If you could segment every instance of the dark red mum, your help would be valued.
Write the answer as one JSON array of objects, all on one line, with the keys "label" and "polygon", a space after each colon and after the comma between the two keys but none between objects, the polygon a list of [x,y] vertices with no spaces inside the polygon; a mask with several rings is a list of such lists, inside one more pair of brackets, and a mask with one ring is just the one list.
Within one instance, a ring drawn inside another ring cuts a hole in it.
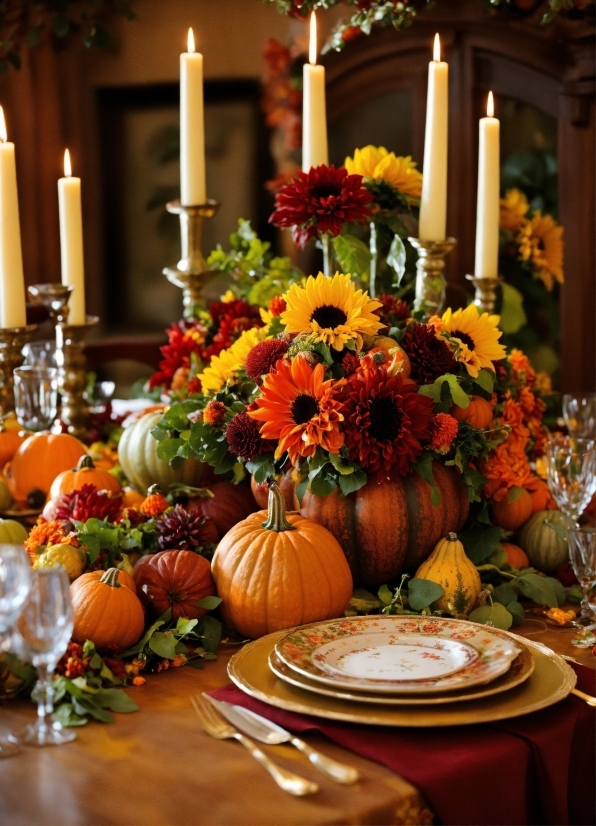
[{"label": "dark red mum", "polygon": [[244,412],[236,414],[228,425],[225,432],[226,439],[230,447],[231,452],[246,461],[249,461],[262,452],[264,443],[260,435],[260,424]]},{"label": "dark red mum", "polygon": [[436,336],[436,331],[432,325],[414,323],[409,325],[400,343],[409,358],[411,367],[411,378],[422,384],[432,384],[438,377],[456,370],[456,362],[448,345]]},{"label": "dark red mum", "polygon": [[245,369],[248,376],[256,383],[260,385],[262,376],[268,374],[279,359],[287,352],[288,346],[287,342],[279,339],[271,339],[260,342],[253,347],[246,358]]}]

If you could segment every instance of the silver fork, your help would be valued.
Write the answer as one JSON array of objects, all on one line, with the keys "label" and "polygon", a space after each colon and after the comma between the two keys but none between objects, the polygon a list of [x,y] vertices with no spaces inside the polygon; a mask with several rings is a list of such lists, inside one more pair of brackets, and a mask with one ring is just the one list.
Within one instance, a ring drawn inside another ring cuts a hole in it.
[{"label": "silver fork", "polygon": [[232,739],[237,740],[244,745],[250,753],[269,773],[281,789],[295,796],[302,796],[315,793],[320,789],[316,783],[307,780],[277,765],[259,748],[248,738],[224,720],[212,705],[207,700],[200,696],[191,697],[191,702],[202,726],[209,735],[219,740]]}]

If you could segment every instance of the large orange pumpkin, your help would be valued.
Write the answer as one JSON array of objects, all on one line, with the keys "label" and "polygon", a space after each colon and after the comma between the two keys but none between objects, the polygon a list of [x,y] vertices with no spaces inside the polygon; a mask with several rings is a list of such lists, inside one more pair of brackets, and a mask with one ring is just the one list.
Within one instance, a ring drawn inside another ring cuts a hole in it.
[{"label": "large orange pumpkin", "polygon": [[296,513],[286,513],[283,495],[274,482],[269,490],[269,510],[254,513],[231,529],[219,544],[213,559],[213,572],[218,594],[223,600],[220,610],[225,621],[246,637],[256,638],[275,631],[314,621],[339,617],[348,605],[352,592],[352,577],[341,548],[332,535],[320,525]]},{"label": "large orange pumpkin", "polygon": [[[276,476],[275,480],[283,495],[287,510],[291,510],[295,509],[295,499],[294,499],[296,484],[291,471],[280,476]],[[266,481],[262,483],[257,483],[253,476],[251,478],[251,489],[255,500],[260,509],[266,509],[268,506],[268,497],[269,487]]]},{"label": "large orange pumpkin", "polygon": [[42,432],[29,437],[19,446],[11,462],[5,466],[4,474],[12,496],[20,504],[26,504],[28,495],[34,490],[38,490],[47,495],[55,478],[62,472],[76,466],[80,458],[87,453],[85,446],[74,437],[68,434],[52,434],[48,432]]},{"label": "large orange pumpkin", "polygon": [[122,649],[129,648],[139,640],[144,630],[144,612],[141,603],[132,589],[120,583],[120,571],[112,567],[98,578],[95,572],[90,572],[75,579],[70,587],[74,618],[73,640],[81,645],[88,639],[93,641],[99,650],[112,646],[117,646]]},{"label": "large orange pumpkin", "polygon": [[192,619],[199,619],[206,614],[206,609],[197,607],[196,603],[205,597],[215,594],[215,587],[209,562],[203,557],[193,552],[185,550],[167,550],[140,558],[133,572],[137,588],[151,613],[158,617],[171,607],[173,621],[182,616]]},{"label": "large orange pumpkin", "polygon": [[472,396],[469,404],[467,408],[463,408],[456,405],[453,406],[450,412],[453,417],[459,421],[466,421],[472,426],[481,430],[488,428],[493,419],[493,409],[489,401],[479,396]]},{"label": "large orange pumpkin", "polygon": [[523,549],[513,543],[505,542],[500,542],[501,545],[507,556],[507,562],[512,566],[518,569],[530,567],[529,558]]},{"label": "large orange pumpkin", "polygon": [[188,502],[187,509],[192,512],[199,512],[204,517],[214,522],[220,539],[235,525],[257,509],[257,505],[249,488],[223,481],[211,483],[206,489],[213,495],[195,495]]},{"label": "large orange pumpkin", "polygon": [[492,520],[494,524],[506,530],[515,531],[522,527],[532,514],[533,510],[532,499],[528,492],[525,489],[522,494],[511,503],[507,498],[502,501],[492,503],[490,511]]},{"label": "large orange pumpkin", "polygon": [[11,429],[7,429],[0,432],[0,468],[4,467],[7,462],[12,459],[16,451],[28,435],[18,430]]},{"label": "large orange pumpkin", "polygon": [[418,473],[379,484],[372,479],[360,490],[342,499],[336,491],[323,498],[306,491],[300,513],[322,525],[332,533],[343,549],[349,563],[355,583],[373,586],[387,582],[405,569],[417,567],[429,556],[439,539],[462,528],[468,518],[469,506],[466,490],[455,471],[435,461],[432,466],[436,485],[441,494],[441,503],[434,507],[431,500],[431,488]]},{"label": "large orange pumpkin", "polygon": [[120,493],[121,486],[118,480],[106,470],[96,467],[90,456],[84,455],[80,460],[77,467],[64,471],[55,478],[50,489],[50,498],[56,498],[61,494],[80,489],[84,485],[94,485],[99,491],[106,490],[114,494]]}]

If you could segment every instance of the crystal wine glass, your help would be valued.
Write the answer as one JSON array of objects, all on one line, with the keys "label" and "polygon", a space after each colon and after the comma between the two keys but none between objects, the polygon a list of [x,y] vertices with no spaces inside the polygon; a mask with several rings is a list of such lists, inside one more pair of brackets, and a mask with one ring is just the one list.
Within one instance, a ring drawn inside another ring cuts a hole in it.
[{"label": "crystal wine glass", "polygon": [[[583,598],[581,604],[581,612],[578,622],[590,629],[596,628],[596,595],[594,591],[596,587],[596,529],[591,528],[568,529],[568,540],[571,564],[583,590]],[[584,644],[574,640],[575,646]],[[590,644],[590,639],[586,638],[586,646]]]},{"label": "crystal wine glass", "polygon": [[[31,565],[27,554],[22,545],[0,544],[0,653],[8,650],[10,643],[9,629],[18,618],[23,608],[29,592],[31,583]],[[0,743],[0,757],[10,756],[18,751],[18,746],[1,738]]]},{"label": "crystal wine glass", "polygon": [[564,437],[548,439],[546,446],[547,468],[547,482],[552,495],[560,509],[576,523],[596,491],[596,448],[593,440]]},{"label": "crystal wine glass", "polygon": [[56,345],[55,340],[41,340],[27,343],[23,348],[22,352],[25,358],[27,366],[38,368],[49,368],[56,367]]},{"label": "crystal wine glass", "polygon": [[32,584],[30,593],[24,609],[13,630],[13,643],[18,654],[32,663],[37,670],[38,680],[32,696],[38,701],[38,716],[36,722],[11,738],[18,742],[40,746],[63,744],[76,738],[76,732],[63,728],[59,722],[52,720],[53,706],[53,673],[58,661],[66,650],[73,628],[73,616],[68,577],[65,569],[61,565],[50,568],[41,568],[32,571]]},{"label": "crystal wine glass", "polygon": [[570,436],[577,438],[587,438],[592,440],[596,438],[596,393],[584,393],[582,394],[564,394],[562,402],[563,416]]},{"label": "crystal wine glass", "polygon": [[21,367],[14,370],[15,411],[19,423],[29,431],[37,432],[49,429],[57,414],[57,368],[41,367]]}]

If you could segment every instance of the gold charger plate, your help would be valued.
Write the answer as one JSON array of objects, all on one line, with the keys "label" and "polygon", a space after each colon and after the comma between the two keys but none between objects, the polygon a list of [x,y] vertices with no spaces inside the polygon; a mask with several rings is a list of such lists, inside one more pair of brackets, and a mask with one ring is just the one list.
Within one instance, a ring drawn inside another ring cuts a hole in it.
[{"label": "gold charger plate", "polygon": [[[269,657],[277,643],[288,630],[269,635],[248,644],[231,658],[228,665],[229,678],[242,690],[265,703],[290,711],[324,718],[371,725],[419,727],[467,725],[517,717],[549,706],[566,697],[575,685],[576,675],[572,668],[560,657],[545,646],[530,640],[523,640],[533,655],[534,671],[524,683],[502,693],[454,705],[422,706],[378,706],[318,695],[285,682],[277,677],[269,667]],[[520,638],[511,635],[518,643]]]},{"label": "gold charger plate", "polygon": [[361,691],[353,692],[318,683],[293,670],[282,661],[274,649],[269,658],[269,667],[282,681],[307,691],[341,700],[380,705],[432,705],[458,702],[486,697],[509,690],[527,680],[534,670],[534,661],[530,650],[523,644],[515,640],[521,650],[508,671],[490,683],[440,694],[420,695],[386,695]]}]

